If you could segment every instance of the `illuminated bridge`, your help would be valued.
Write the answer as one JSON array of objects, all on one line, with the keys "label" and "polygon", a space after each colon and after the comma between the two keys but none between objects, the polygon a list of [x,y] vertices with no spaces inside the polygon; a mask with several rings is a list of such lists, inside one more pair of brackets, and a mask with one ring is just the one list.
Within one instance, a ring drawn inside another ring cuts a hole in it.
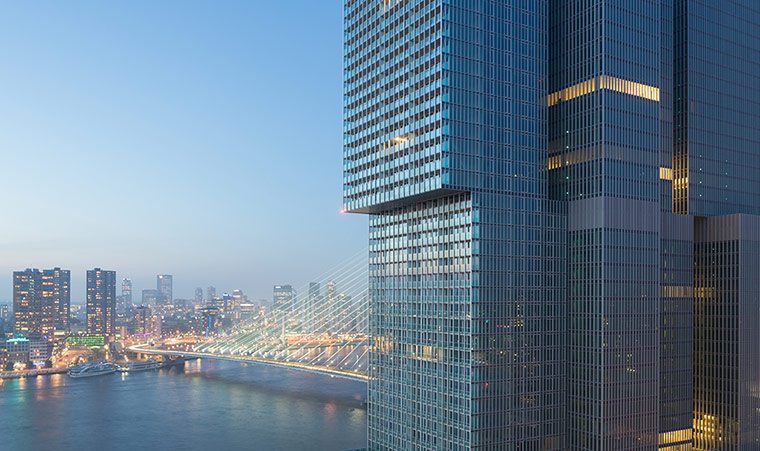
[{"label": "illuminated bridge", "polygon": [[291,302],[273,305],[269,312],[242,321],[228,330],[200,339],[170,339],[154,344],[141,344],[130,347],[131,351],[142,354],[192,357],[233,361],[274,366],[356,380],[367,380],[369,298],[367,294],[367,252],[364,250],[308,285],[296,290]]}]

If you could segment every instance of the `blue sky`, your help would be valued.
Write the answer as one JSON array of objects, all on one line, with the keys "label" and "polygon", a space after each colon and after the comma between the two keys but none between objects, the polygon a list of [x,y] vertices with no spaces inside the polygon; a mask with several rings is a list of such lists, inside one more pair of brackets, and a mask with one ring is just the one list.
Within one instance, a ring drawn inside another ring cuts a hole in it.
[{"label": "blue sky", "polygon": [[0,221],[0,303],[12,299],[12,270],[58,266],[72,269],[72,302],[81,302],[84,295],[84,271],[95,266],[117,270],[117,277],[132,276],[137,290],[154,287],[156,272],[175,275],[175,297],[191,297],[195,286],[215,285],[219,291],[241,288],[253,298],[271,297],[271,286],[276,283],[300,285],[367,246],[367,217],[341,214],[342,75],[342,6],[341,2],[181,1],[146,1],[4,2],[0,8],[0,191],[3,215]]}]

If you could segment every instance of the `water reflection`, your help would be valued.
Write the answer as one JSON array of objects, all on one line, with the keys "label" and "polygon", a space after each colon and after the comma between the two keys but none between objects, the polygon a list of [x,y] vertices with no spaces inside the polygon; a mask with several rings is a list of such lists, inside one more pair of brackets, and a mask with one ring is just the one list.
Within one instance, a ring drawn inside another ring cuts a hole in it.
[{"label": "water reflection", "polygon": [[365,406],[366,384],[285,369],[218,361],[190,361],[183,367],[129,374],[116,374],[84,379],[71,379],[62,374],[35,378],[7,380],[0,384],[0,435],[3,441],[0,449],[19,450],[53,449],[85,451],[102,449],[121,450],[140,448],[177,450],[212,449],[217,450],[282,449],[344,450],[364,447],[366,439],[366,413]]}]

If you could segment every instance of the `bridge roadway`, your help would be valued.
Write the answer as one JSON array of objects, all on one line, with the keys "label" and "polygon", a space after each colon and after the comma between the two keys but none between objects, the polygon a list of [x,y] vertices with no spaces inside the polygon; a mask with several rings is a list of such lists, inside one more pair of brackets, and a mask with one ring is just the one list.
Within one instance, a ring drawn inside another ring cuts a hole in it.
[{"label": "bridge roadway", "polygon": [[186,351],[150,348],[148,344],[131,345],[128,349],[133,352],[143,354],[175,356],[194,357],[200,358],[250,363],[292,369],[311,373],[327,375],[333,377],[366,382],[368,379],[368,375],[361,371],[296,362],[279,361],[250,356],[242,356]]}]

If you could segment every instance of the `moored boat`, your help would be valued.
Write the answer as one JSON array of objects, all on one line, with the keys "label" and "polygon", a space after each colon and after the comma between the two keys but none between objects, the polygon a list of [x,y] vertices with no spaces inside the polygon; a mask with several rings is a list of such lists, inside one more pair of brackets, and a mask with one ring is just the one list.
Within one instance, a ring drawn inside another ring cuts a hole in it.
[{"label": "moored boat", "polygon": [[69,368],[67,374],[73,378],[79,378],[99,376],[116,372],[117,368],[115,364],[104,361],[97,362],[93,362],[82,365]]},{"label": "moored boat", "polygon": [[151,370],[160,368],[162,367],[162,363],[152,358],[144,361],[133,361],[128,363],[127,365],[119,366],[117,370],[121,372],[134,372]]}]

